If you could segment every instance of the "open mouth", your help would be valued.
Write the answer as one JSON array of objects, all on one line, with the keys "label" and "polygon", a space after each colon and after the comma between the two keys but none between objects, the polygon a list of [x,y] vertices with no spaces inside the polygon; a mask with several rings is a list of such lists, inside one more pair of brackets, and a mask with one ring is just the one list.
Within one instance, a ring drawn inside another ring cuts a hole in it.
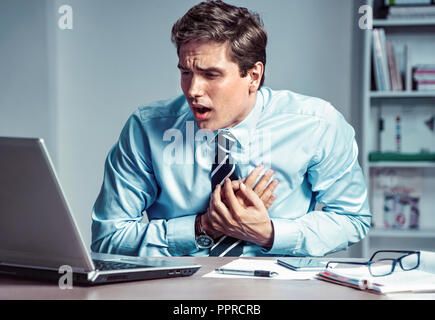
[{"label": "open mouth", "polygon": [[198,107],[200,108],[195,108],[198,113],[203,114],[204,114],[210,111],[210,109],[205,107]]},{"label": "open mouth", "polygon": [[207,119],[212,110],[212,109],[199,105],[195,105],[197,106],[192,106],[192,110],[196,119],[199,120],[203,120]]}]

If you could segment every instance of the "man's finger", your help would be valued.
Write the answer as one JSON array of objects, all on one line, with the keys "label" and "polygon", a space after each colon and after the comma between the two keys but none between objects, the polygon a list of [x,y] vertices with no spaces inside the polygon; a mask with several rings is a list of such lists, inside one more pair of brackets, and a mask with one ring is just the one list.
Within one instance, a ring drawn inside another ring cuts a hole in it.
[{"label": "man's finger", "polygon": [[268,170],[267,170],[260,180],[253,189],[255,193],[261,197],[261,196],[264,192],[266,187],[268,184],[274,173],[275,172],[271,169],[270,169]]},{"label": "man's finger", "polygon": [[215,189],[215,190],[212,195],[211,203],[215,212],[217,213],[217,218],[214,214],[213,216],[213,220],[214,219],[222,226],[226,225],[228,222],[228,218],[230,214],[229,210],[228,209],[222,201],[221,195],[222,189],[221,185],[219,184],[218,184]]},{"label": "man's finger", "polygon": [[242,180],[232,180],[231,183],[233,190],[239,190],[240,188],[240,184],[244,181]]},{"label": "man's finger", "polygon": [[232,180],[231,183],[233,190],[236,191],[240,189],[240,185],[241,183],[245,183],[247,179],[246,176],[245,178],[237,180]]},{"label": "man's finger", "polygon": [[275,179],[270,183],[264,191],[260,198],[262,199],[264,203],[266,203],[275,190],[279,183],[279,181]]},{"label": "man's finger", "polygon": [[[232,188],[231,183],[229,179],[226,179],[225,183],[224,184],[224,191],[225,197],[230,208],[237,212],[242,209],[240,205],[240,203],[235,194]],[[241,186],[245,184],[241,183]]]},{"label": "man's finger", "polygon": [[246,181],[244,182],[247,187],[252,188],[253,188],[258,178],[264,167],[264,165],[260,165],[255,168],[246,179]]},{"label": "man's finger", "polygon": [[251,204],[256,207],[259,208],[263,206],[264,206],[263,202],[258,196],[252,189],[247,187],[246,185],[242,183],[240,187],[240,190],[242,193]]},{"label": "man's finger", "polygon": [[272,205],[276,198],[276,196],[275,195],[271,195],[267,201],[266,201],[265,205],[266,209],[269,209]]}]

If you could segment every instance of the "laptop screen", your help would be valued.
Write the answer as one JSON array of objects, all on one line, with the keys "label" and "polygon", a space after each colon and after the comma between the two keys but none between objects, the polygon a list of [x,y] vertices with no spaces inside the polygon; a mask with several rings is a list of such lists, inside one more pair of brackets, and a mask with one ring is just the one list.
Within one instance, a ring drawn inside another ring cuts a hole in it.
[{"label": "laptop screen", "polygon": [[85,271],[93,270],[93,265],[69,209],[45,147],[41,139],[5,138],[0,138],[0,263],[8,263],[46,267],[58,269],[62,265],[67,265]]}]

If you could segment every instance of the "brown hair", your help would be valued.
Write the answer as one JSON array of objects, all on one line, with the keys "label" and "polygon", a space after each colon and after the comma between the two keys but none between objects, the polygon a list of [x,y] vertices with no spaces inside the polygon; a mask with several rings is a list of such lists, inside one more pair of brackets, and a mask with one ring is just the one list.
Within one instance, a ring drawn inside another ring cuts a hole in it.
[{"label": "brown hair", "polygon": [[[258,14],[250,11],[246,8],[233,6],[218,0],[211,0],[202,2],[192,8],[181,18],[173,25],[171,39],[176,46],[178,55],[179,55],[181,46],[186,43],[192,41],[214,41],[220,43],[228,42],[230,45],[230,57],[239,67],[241,77],[245,77],[250,69],[254,67],[255,63],[262,62],[265,67],[266,63],[266,56],[267,34],[264,28],[263,22]],[[263,85],[265,77],[263,73],[259,88]]]}]

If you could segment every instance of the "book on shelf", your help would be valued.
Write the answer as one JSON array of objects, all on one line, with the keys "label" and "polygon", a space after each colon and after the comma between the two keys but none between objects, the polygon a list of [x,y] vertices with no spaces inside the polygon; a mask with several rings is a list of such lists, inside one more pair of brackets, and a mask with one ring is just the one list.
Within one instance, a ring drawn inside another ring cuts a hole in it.
[{"label": "book on shelf", "polygon": [[387,59],[388,63],[388,67],[390,75],[391,86],[391,90],[396,91],[403,91],[403,87],[401,74],[400,71],[394,50],[394,46],[393,45],[390,41],[386,41]]},{"label": "book on shelf", "polygon": [[415,0],[413,1],[385,1],[385,4],[388,9],[388,13],[386,18],[391,20],[396,19],[418,19],[435,18],[435,6],[433,1],[429,0]]},{"label": "book on shelf", "polygon": [[435,65],[427,64],[425,65],[416,65],[414,68],[413,74],[413,78],[416,84],[416,90],[419,91],[431,91],[435,90]]},{"label": "book on shelf", "polygon": [[419,91],[435,91],[435,81],[417,81],[416,84],[416,90]]},{"label": "book on shelf", "polygon": [[[395,46],[396,45],[386,39],[385,30],[382,28],[375,28],[373,31],[373,65],[375,86],[378,91],[403,91],[404,87],[402,75],[399,64]],[[408,47],[404,48],[405,65],[406,63],[405,78],[409,77],[407,73],[412,71],[408,65],[410,66],[410,56]],[[406,90],[412,90],[409,86]]]},{"label": "book on shelf", "polygon": [[429,5],[435,1],[431,0],[384,0],[385,7],[386,6],[395,6],[400,5],[404,6],[423,5]]},{"label": "book on shelf", "polygon": [[371,168],[370,173],[371,204],[373,215],[373,225],[378,228],[391,229],[399,229],[403,230],[419,228],[420,204],[423,190],[423,172],[422,168]]},{"label": "book on shelf", "polygon": [[414,72],[414,76],[415,76],[417,80],[435,80],[435,64],[419,64],[415,66]]},{"label": "book on shelf", "polygon": [[435,292],[435,272],[434,268],[435,262],[435,253],[428,251],[420,251],[420,263],[419,267],[413,270],[404,271],[398,265],[392,274],[385,276],[379,276],[375,277],[370,274],[367,266],[363,265],[356,267],[343,267],[345,264],[338,264],[336,268],[328,269],[321,272],[316,275],[317,279],[349,287],[360,290],[364,290],[371,293],[382,294],[405,292]]},{"label": "book on shelf", "polygon": [[404,44],[404,53],[405,69],[404,73],[405,83],[405,90],[407,91],[411,91],[412,89],[412,69],[411,54],[411,50],[408,44]]},{"label": "book on shelf", "polygon": [[374,28],[373,31],[373,53],[374,73],[375,79],[376,89],[380,91],[390,91],[391,89],[390,76],[389,72],[386,45],[386,41],[385,32],[383,28]]}]

